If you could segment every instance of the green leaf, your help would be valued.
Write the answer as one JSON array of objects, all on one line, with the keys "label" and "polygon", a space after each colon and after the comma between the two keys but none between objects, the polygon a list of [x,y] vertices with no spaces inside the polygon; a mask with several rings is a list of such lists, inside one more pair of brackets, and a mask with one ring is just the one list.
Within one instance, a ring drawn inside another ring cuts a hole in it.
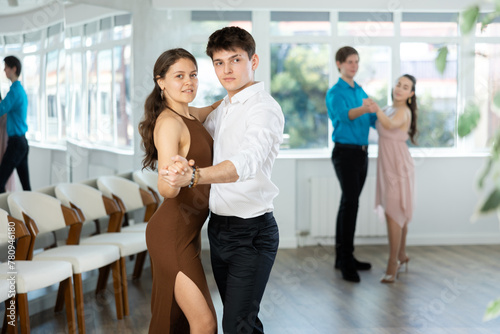
[{"label": "green leaf", "polygon": [[438,54],[436,58],[435,63],[436,67],[440,74],[443,74],[446,67],[447,57],[448,53],[448,49],[446,46],[438,49]]},{"label": "green leaf", "polygon": [[475,5],[474,5],[465,10],[462,14],[461,20],[460,21],[460,25],[461,33],[464,35],[468,34],[472,32],[478,19],[479,13],[479,6]]},{"label": "green leaf", "polygon": [[459,116],[457,129],[459,137],[464,137],[471,133],[472,130],[476,127],[478,123],[480,118],[480,114],[479,107],[475,104],[470,104],[466,106],[464,113]]},{"label": "green leaf", "polygon": [[488,304],[486,312],[483,318],[483,321],[488,321],[500,316],[500,298],[498,299],[493,301]]},{"label": "green leaf", "polygon": [[479,212],[482,214],[491,213],[489,212],[493,211],[497,210],[500,206],[500,189],[495,187],[486,200],[480,207]]},{"label": "green leaf", "polygon": [[494,105],[498,108],[500,108],[500,92],[497,92],[494,97],[493,101]]},{"label": "green leaf", "polygon": [[498,11],[494,11],[496,12],[491,12],[487,14],[483,17],[481,28],[481,32],[495,19],[500,16],[500,12]]}]

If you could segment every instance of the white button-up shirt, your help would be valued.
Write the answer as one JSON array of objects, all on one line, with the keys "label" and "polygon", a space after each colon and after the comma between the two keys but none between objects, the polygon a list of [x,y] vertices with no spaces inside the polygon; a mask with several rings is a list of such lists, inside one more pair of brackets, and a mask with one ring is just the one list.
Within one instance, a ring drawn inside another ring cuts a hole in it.
[{"label": "white button-up shirt", "polygon": [[230,103],[229,96],[225,97],[219,107],[210,114],[204,123],[205,127],[214,139],[214,165],[229,159],[234,165],[239,177],[236,183],[228,183],[212,184],[210,193],[209,206],[211,211],[219,215],[252,218],[273,211],[273,199],[278,195],[279,190],[271,181],[271,174],[273,165],[283,139],[284,117],[280,106],[264,89],[264,84],[260,82],[248,87],[233,96]]}]

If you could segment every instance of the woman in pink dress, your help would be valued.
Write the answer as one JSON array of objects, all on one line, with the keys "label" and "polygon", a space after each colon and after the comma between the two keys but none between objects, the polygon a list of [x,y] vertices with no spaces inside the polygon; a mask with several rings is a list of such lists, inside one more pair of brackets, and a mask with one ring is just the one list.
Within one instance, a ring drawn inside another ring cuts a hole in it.
[{"label": "woman in pink dress", "polygon": [[384,211],[387,224],[390,253],[386,271],[381,280],[382,283],[394,283],[399,267],[405,264],[407,269],[409,258],[406,253],[406,246],[407,226],[413,216],[414,196],[414,163],[407,145],[408,138],[416,145],[415,138],[417,131],[417,103],[415,93],[416,80],[413,76],[406,74],[399,78],[392,94],[394,104],[383,109],[377,108],[377,119],[376,127],[379,134],[379,147],[377,165],[376,207]]}]

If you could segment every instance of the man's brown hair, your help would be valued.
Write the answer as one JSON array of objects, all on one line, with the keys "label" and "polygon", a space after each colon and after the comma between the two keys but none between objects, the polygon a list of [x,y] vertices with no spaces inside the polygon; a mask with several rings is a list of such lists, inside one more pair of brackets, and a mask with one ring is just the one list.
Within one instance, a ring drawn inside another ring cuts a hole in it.
[{"label": "man's brown hair", "polygon": [[247,52],[249,58],[250,60],[255,53],[256,45],[254,40],[250,33],[243,29],[235,26],[223,28],[214,32],[209,38],[206,49],[206,54],[212,59],[215,52],[222,50],[230,51],[234,51],[236,48],[240,48]]}]

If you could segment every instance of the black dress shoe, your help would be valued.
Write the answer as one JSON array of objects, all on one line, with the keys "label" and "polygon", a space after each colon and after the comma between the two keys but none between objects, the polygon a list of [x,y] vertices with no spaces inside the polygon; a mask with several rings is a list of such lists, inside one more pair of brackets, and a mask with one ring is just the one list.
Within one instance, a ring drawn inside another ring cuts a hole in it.
[{"label": "black dress shoe", "polygon": [[[354,263],[356,271],[357,270],[370,270],[372,266],[371,265],[370,263],[366,262],[361,262],[354,258]],[[335,269],[341,269],[340,260],[337,258],[335,261]]]},{"label": "black dress shoe", "polygon": [[359,261],[356,259],[354,259],[355,266],[357,270],[370,270],[372,266],[371,265],[369,262],[363,262]]},{"label": "black dress shoe", "polygon": [[348,265],[350,266],[341,267],[340,269],[342,274],[342,278],[347,281],[352,282],[356,282],[354,283],[360,282],[360,278],[354,266],[352,265]]}]

